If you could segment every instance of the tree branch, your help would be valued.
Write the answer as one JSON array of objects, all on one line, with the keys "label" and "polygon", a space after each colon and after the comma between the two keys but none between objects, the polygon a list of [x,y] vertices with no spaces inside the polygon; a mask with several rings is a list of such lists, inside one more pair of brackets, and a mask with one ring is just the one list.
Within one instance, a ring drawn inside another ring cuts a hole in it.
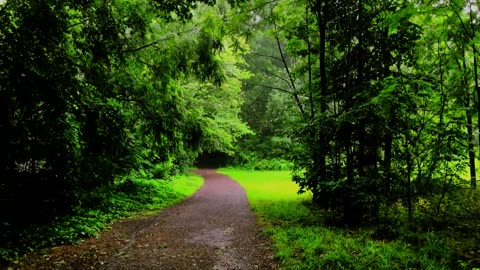
[{"label": "tree branch", "polygon": [[197,26],[193,27],[193,28],[175,33],[170,33],[169,35],[165,36],[160,39],[157,40],[141,46],[137,48],[124,50],[123,52],[132,53],[137,52],[142,50],[160,43],[172,38],[174,38],[183,34],[191,32],[198,31],[198,27]]},{"label": "tree branch", "polygon": [[257,11],[256,10],[261,8],[267,5],[278,1],[279,0],[271,0],[252,8],[247,10],[243,10],[234,14],[235,15],[245,13],[249,13],[253,11]]},{"label": "tree branch", "polygon": [[253,83],[243,80],[241,80],[242,82],[247,84],[249,85],[258,86],[273,90],[276,90],[287,93],[291,95],[298,95],[296,94],[291,92],[285,89],[277,87],[271,86],[260,84]]},{"label": "tree branch", "polygon": [[254,52],[250,52],[251,54],[262,57],[270,58],[281,62],[282,60],[282,59],[272,55],[266,55]]},{"label": "tree branch", "polygon": [[268,89],[275,90],[276,90],[287,93],[291,95],[296,95],[296,94],[289,91],[285,89],[277,87],[260,84],[252,83],[238,77],[232,73],[227,71],[228,75],[233,77],[235,78],[243,83],[250,85],[263,87]]},{"label": "tree branch", "polygon": [[292,89],[295,91],[292,93],[295,99],[297,105],[299,109],[304,117],[306,116],[305,111],[300,101],[298,94],[294,93],[297,92],[295,85],[295,81],[294,81],[289,69],[283,52],[281,46],[280,41],[278,37],[276,37],[277,44],[279,52],[281,56],[282,60],[283,63],[290,80]]},{"label": "tree branch", "polygon": [[259,67],[258,65],[254,64],[255,68],[260,70],[268,75],[274,76],[275,77],[283,81],[293,90],[294,90],[290,84],[290,82],[286,79],[283,77],[268,70],[264,68]]}]

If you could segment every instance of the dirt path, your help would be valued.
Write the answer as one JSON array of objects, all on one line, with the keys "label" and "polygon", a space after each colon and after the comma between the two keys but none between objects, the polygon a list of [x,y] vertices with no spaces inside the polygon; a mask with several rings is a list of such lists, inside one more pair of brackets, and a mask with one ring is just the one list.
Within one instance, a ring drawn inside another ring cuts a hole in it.
[{"label": "dirt path", "polygon": [[212,170],[205,170],[194,171],[205,178],[205,185],[190,198],[180,204],[164,210],[160,214],[146,218],[121,221],[113,225],[112,229],[95,239],[90,239],[79,245],[58,247],[43,254],[34,254],[17,266],[21,269],[208,269],[277,269],[272,254],[268,240],[260,236],[260,230],[256,225],[256,219],[251,211],[243,189],[237,182]]}]

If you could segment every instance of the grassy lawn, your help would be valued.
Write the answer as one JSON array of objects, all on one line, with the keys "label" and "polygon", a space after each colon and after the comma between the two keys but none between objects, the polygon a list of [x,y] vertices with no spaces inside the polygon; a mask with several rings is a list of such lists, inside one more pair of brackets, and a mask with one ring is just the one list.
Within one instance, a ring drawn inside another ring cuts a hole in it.
[{"label": "grassy lawn", "polygon": [[245,171],[233,169],[222,169],[218,171],[227,175],[238,181],[245,188],[249,202],[263,224],[266,228],[265,232],[272,238],[277,257],[283,269],[449,269],[448,260],[452,255],[444,247],[443,243],[433,234],[424,235],[426,244],[419,248],[414,248],[405,242],[399,241],[385,241],[372,239],[372,230],[364,229],[355,231],[324,226],[321,212],[308,204],[311,197],[309,194],[297,195],[298,186],[290,180],[290,173],[283,171]]},{"label": "grassy lawn", "polygon": [[311,195],[307,194],[297,195],[298,185],[290,180],[292,174],[288,171],[254,171],[231,169],[220,169],[219,172],[228,175],[239,182],[246,190],[249,201],[254,204],[263,201],[302,201],[311,199]]},{"label": "grassy lawn", "polygon": [[298,185],[290,180],[292,175],[287,171],[253,171],[229,169],[221,169],[219,172],[227,175],[236,180],[245,188],[249,202],[253,210],[257,213],[260,218],[261,222],[274,223],[272,224],[283,223],[297,223],[310,216],[310,210],[303,204],[311,201],[311,195],[307,193],[301,195],[297,195]]},{"label": "grassy lawn", "polygon": [[179,199],[181,200],[185,198],[186,197],[190,196],[196,191],[203,185],[204,181],[202,177],[194,174],[188,173],[188,174],[176,176],[173,179],[169,184],[176,193],[180,194]]}]

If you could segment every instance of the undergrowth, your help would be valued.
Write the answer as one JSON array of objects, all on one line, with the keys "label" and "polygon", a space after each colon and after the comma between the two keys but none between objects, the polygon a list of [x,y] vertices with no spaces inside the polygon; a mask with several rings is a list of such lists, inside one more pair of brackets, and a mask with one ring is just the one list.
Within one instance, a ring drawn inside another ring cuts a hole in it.
[{"label": "undergrowth", "polygon": [[19,230],[18,228],[7,223],[0,225],[0,265],[14,262],[22,255],[31,251],[51,246],[76,243],[86,238],[96,236],[102,230],[108,227],[113,221],[134,215],[145,210],[158,210],[177,203],[193,193],[202,185],[203,181],[201,177],[191,174],[174,177],[170,180],[146,179],[136,179],[123,181],[110,188],[101,188],[82,196],[80,206],[75,208],[71,215],[58,217],[48,224],[33,224]]},{"label": "undergrowth", "polygon": [[[281,171],[274,172],[256,171],[249,171],[233,169],[221,169],[220,172],[230,176],[239,182],[246,190],[248,199],[252,208],[266,228],[264,232],[271,237],[276,251],[276,257],[284,269],[470,269],[468,261],[459,253],[466,252],[458,243],[463,242],[479,247],[465,235],[449,234],[454,231],[453,227],[445,231],[437,230],[420,226],[407,226],[400,222],[388,225],[395,227],[390,229],[395,232],[395,237],[388,238],[381,234],[377,227],[351,229],[337,226],[329,226],[332,214],[319,209],[311,204],[311,195],[307,194],[297,195],[298,187],[293,183],[289,172]],[[420,213],[416,221],[420,224],[425,223],[440,222],[453,217],[443,217],[437,216],[437,220],[420,220]],[[396,209],[397,221],[402,221],[405,213],[401,207]],[[442,209],[454,206],[444,205]],[[450,221],[447,226],[453,226]]]},{"label": "undergrowth", "polygon": [[290,161],[282,158],[272,157],[262,157],[255,153],[241,153],[237,156],[235,156],[231,162],[234,168],[241,168],[247,170],[257,170],[261,171],[265,170],[278,171],[282,171],[291,170],[293,167],[293,163]]}]

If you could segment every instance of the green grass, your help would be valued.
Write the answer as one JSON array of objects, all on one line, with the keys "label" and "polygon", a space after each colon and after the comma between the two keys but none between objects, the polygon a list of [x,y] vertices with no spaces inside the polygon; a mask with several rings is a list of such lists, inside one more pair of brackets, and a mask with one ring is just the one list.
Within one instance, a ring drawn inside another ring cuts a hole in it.
[{"label": "green grass", "polygon": [[299,223],[308,219],[310,215],[310,211],[303,203],[311,200],[311,194],[305,193],[300,195],[296,194],[299,189],[298,185],[291,181],[291,173],[287,171],[253,171],[230,169],[221,169],[219,172],[227,175],[238,181],[242,185],[246,191],[249,202],[253,210],[263,219],[267,222],[276,223],[284,223],[288,222]]},{"label": "green grass", "polygon": [[449,260],[452,255],[441,240],[433,234],[424,234],[425,244],[420,247],[414,247],[407,243],[400,240],[392,241],[375,240],[373,230],[361,229],[355,231],[324,226],[322,212],[309,204],[312,195],[307,194],[297,195],[298,186],[290,180],[290,173],[282,171],[245,171],[233,169],[222,169],[218,171],[227,175],[238,181],[245,188],[249,202],[265,227],[265,231],[272,239],[277,258],[283,269],[450,269]]},{"label": "green grass", "polygon": [[98,189],[88,194],[83,194],[81,207],[77,207],[72,215],[59,217],[48,224],[33,224],[20,230],[11,226],[5,227],[0,235],[0,265],[10,263],[15,261],[24,254],[34,250],[57,245],[75,243],[82,239],[95,236],[116,220],[123,218],[145,216],[157,213],[162,209],[177,203],[192,194],[203,185],[203,177],[191,174],[174,177],[170,180],[146,179],[135,179],[122,182],[113,187]]},{"label": "green grass", "polygon": [[[248,199],[253,204],[263,201],[302,201],[311,199],[311,195],[307,194],[298,195],[297,192],[299,188],[297,184],[291,181],[291,173],[288,171],[254,171],[231,169],[220,169],[219,172],[228,175],[239,182],[246,190]],[[274,188],[274,192],[272,192],[272,187]]]},{"label": "green grass", "polygon": [[189,174],[185,175],[181,175],[174,177],[173,181],[170,182],[170,185],[174,191],[180,194],[180,199],[183,199],[190,196],[196,191],[203,185],[203,178],[200,176],[192,174]]}]

